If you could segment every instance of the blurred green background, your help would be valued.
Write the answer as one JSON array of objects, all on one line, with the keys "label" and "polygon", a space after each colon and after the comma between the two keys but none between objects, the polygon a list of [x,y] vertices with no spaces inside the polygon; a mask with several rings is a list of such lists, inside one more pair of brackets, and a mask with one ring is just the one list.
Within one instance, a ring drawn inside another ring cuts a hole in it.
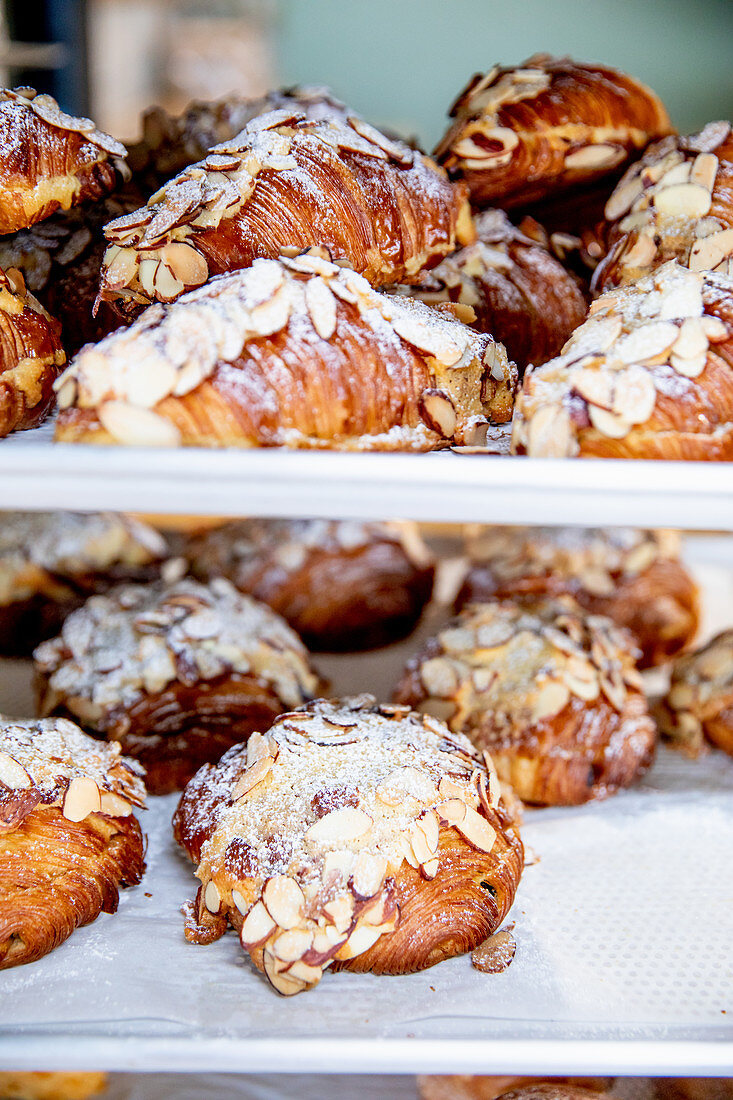
[{"label": "blurred green background", "polygon": [[494,62],[515,63],[538,51],[572,55],[575,59],[604,61],[627,71],[647,82],[662,96],[676,125],[683,131],[695,129],[711,119],[733,115],[733,2],[726,0],[524,0],[367,0],[274,0],[275,65],[280,82],[324,82],[376,125],[390,125],[406,133],[415,133],[430,147],[443,132],[447,108],[472,73],[488,69]]}]

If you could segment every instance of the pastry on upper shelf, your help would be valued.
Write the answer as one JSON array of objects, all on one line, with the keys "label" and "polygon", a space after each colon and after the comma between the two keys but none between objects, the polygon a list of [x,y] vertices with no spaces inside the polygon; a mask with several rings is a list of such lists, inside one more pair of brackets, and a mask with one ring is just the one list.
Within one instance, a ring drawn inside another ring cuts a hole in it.
[{"label": "pastry on upper shelf", "polygon": [[145,791],[142,781],[120,754],[119,746],[100,743],[63,718],[44,721],[0,718],[0,969],[34,961],[58,946],[76,929],[94,920],[102,911],[112,913],[117,909],[120,885],[137,885],[144,871],[143,838],[132,808],[144,805]]},{"label": "pastry on upper shelf", "polygon": [[414,525],[368,523],[311,519],[250,519],[228,523],[190,539],[182,548],[192,573],[202,581],[224,575],[240,590],[270,605],[295,629],[310,650],[351,652],[385,645],[403,638],[413,630],[431,596],[434,570],[433,560]]},{"label": "pastry on upper shelf", "polygon": [[29,656],[39,642],[59,632],[65,618],[91,595],[102,592],[123,581],[148,580],[156,577],[167,554],[167,543],[152,527],[116,513],[6,512],[0,515],[0,656]]},{"label": "pastry on upper shelf", "polygon": [[25,1072],[1,1071],[0,1076],[0,1100],[86,1100],[105,1091],[108,1081],[107,1074],[102,1072]]},{"label": "pastry on upper shelf", "polygon": [[59,208],[66,209],[80,202],[99,199],[113,190],[129,173],[125,162],[126,150],[122,144],[98,129],[90,119],[70,116],[61,110],[54,98],[30,88],[0,89],[0,233],[7,234],[41,221]]},{"label": "pastry on upper shelf", "polygon": [[469,1075],[447,1075],[443,1076],[419,1076],[417,1080],[421,1100],[597,1100],[608,1091],[609,1079],[598,1078],[556,1077],[551,1078],[475,1076]]},{"label": "pastry on upper shelf", "polygon": [[148,791],[159,794],[181,789],[203,763],[218,759],[229,746],[245,741],[253,730],[267,727],[277,715],[314,697],[324,685],[309,664],[308,652],[284,620],[265,605],[237,592],[225,578],[215,578],[207,586],[188,578],[142,585],[122,585],[89,600],[65,620],[60,636],[40,644],[34,655],[40,714],[70,717],[93,733],[121,743],[123,750],[146,767]]},{"label": "pastry on upper shelf", "polygon": [[142,114],[142,140],[128,146],[129,164],[136,178],[153,182],[155,189],[191,164],[204,159],[209,150],[216,145],[233,140],[252,119],[274,110],[297,110],[311,120],[335,117],[345,123],[352,113],[345,104],[334,97],[329,88],[318,86],[297,86],[270,91],[262,97],[252,98],[233,95],[217,101],[194,101],[177,117],[158,106],[151,107]]},{"label": "pastry on upper shelf", "polygon": [[468,603],[525,596],[572,596],[587,612],[606,616],[630,631],[642,653],[639,667],[649,667],[669,660],[692,643],[699,623],[699,601],[697,587],[679,559],[681,541],[678,532],[627,528],[536,528],[496,526],[480,528],[468,537],[466,548],[471,566],[456,600],[459,609]]},{"label": "pastry on upper shelf", "polygon": [[335,260],[343,260],[375,285],[415,281],[420,272],[472,238],[474,231],[464,185],[450,183],[443,168],[403,143],[389,138],[353,115],[345,122],[334,116],[311,121],[295,105],[255,117],[233,140],[213,147],[205,159],[184,170],[151,197],[146,206],[109,224],[104,231],[110,243],[103,261],[99,299],[113,302],[123,312],[135,312],[153,300],[171,302],[187,289],[203,284],[209,276],[249,267],[256,258],[276,258],[283,249],[301,250],[313,246],[327,246]]},{"label": "pastry on upper shelf", "polygon": [[465,738],[452,736],[442,724],[400,708],[378,706],[370,695],[339,701],[318,701],[298,712],[282,715],[266,733],[253,735],[247,747],[234,748],[215,766],[202,769],[187,787],[174,818],[175,837],[194,862],[202,885],[188,913],[186,936],[195,943],[211,943],[233,925],[254,962],[280,994],[291,995],[316,985],[326,967],[404,975],[475,948],[498,927],[512,904],[523,866],[523,848],[495,776]]},{"label": "pastry on upper shelf", "polygon": [[649,142],[672,132],[671,122],[660,99],[640,81],[606,66],[575,63],[570,59],[537,54],[518,67],[493,67],[488,73],[475,75],[451,108],[450,115],[455,119],[436,149],[436,158],[470,187],[471,201],[476,206],[496,205],[507,207],[537,201],[559,190],[589,182],[620,168],[636,151],[644,149]]},{"label": "pastry on upper shelf", "polygon": [[53,386],[66,360],[60,338],[60,326],[26,288],[22,274],[18,270],[11,268],[5,271],[0,268],[0,439],[15,431],[34,427],[41,422],[52,406],[54,398]]},{"label": "pastry on upper shelf", "polygon": [[107,303],[102,303],[94,316],[93,312],[98,291],[101,265],[106,245],[102,227],[110,220],[139,206],[140,198],[136,199],[134,190],[129,186],[97,202],[86,202],[67,211],[59,210],[44,221],[0,239],[0,268],[18,268],[22,273],[28,288],[61,324],[64,350],[69,358],[86,343],[100,340],[121,325],[120,315]]},{"label": "pastry on upper shelf", "polygon": [[692,272],[672,260],[638,282],[606,293],[592,304],[588,320],[572,335],[559,357],[526,373],[516,404],[512,435],[512,451],[537,457],[594,456],[621,458],[712,460],[733,460],[733,279],[717,273]]},{"label": "pastry on upper shelf", "polygon": [[511,419],[516,370],[500,344],[417,301],[378,293],[363,278],[312,253],[290,260],[257,260],[250,269],[217,278],[171,305],[151,308],[132,326],[81,352],[59,381],[57,439],[76,442],[217,446],[278,446],[354,450],[430,450],[456,443],[473,443],[489,421],[504,424]]},{"label": "pastry on upper shelf", "polygon": [[607,796],[632,783],[651,763],[655,745],[655,724],[650,718],[635,661],[638,654],[631,635],[605,617],[587,614],[569,597],[559,599],[519,600],[469,605],[408,663],[395,693],[395,700],[445,721],[453,732],[465,734],[478,749],[490,752],[500,778],[509,782],[522,800],[543,805],[569,805]]},{"label": "pastry on upper shelf", "polygon": [[547,250],[516,229],[501,210],[487,210],[475,219],[477,240],[454,253],[424,275],[418,285],[399,289],[430,304],[452,302],[471,307],[477,318],[470,324],[479,331],[487,332],[505,345],[508,355],[522,372],[529,363],[541,363],[557,354],[574,329],[584,321],[587,311],[586,302],[577,282]]},{"label": "pastry on upper shelf", "polygon": [[605,212],[608,253],[595,271],[593,286],[601,291],[635,281],[669,260],[675,259],[694,271],[714,270],[733,275],[733,138],[729,121],[709,123],[698,133],[683,137],[668,137],[650,146],[641,159],[629,168],[606,203]]},{"label": "pastry on upper shelf", "polygon": [[657,708],[656,715],[661,733],[677,747],[693,757],[701,753],[708,742],[733,756],[733,628],[720,633],[700,649],[679,658],[673,666],[669,691]]}]

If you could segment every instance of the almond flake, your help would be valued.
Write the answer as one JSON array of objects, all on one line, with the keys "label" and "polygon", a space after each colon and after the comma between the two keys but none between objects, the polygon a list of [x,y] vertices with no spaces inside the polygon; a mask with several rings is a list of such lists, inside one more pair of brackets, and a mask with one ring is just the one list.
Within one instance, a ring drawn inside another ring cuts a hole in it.
[{"label": "almond flake", "polygon": [[643,194],[644,189],[639,175],[634,175],[631,179],[621,181],[611,195],[606,204],[604,213],[607,221],[616,221],[630,210],[638,198]]},{"label": "almond flake", "polygon": [[127,445],[165,447],[180,446],[180,432],[174,424],[148,409],[121,401],[113,400],[104,402],[98,407],[97,414],[102,425],[116,441]]},{"label": "almond flake", "polygon": [[305,900],[302,890],[296,881],[288,876],[278,875],[267,880],[263,889],[262,900],[269,914],[279,927],[288,930],[297,926],[301,921],[305,904]]},{"label": "almond flake", "polygon": [[316,332],[323,340],[330,340],[336,330],[337,312],[336,301],[327,284],[320,276],[315,276],[305,284],[305,297],[306,305]]},{"label": "almond flake", "polygon": [[713,270],[724,260],[733,254],[733,229],[727,229],[699,239],[693,244],[690,254],[688,264],[690,271],[698,271]]},{"label": "almond flake", "polygon": [[101,800],[100,791],[94,780],[88,777],[78,777],[71,780],[63,800],[62,813],[64,817],[73,822],[83,821],[88,815],[101,811]]},{"label": "almond flake", "polygon": [[625,159],[626,154],[624,148],[603,144],[586,146],[566,155],[564,163],[566,168],[572,170],[594,170],[612,167]]},{"label": "almond flake", "polygon": [[690,182],[667,187],[655,193],[654,198],[655,209],[663,216],[670,217],[700,218],[708,214],[711,204],[711,194],[708,188],[697,183]]},{"label": "almond flake", "polygon": [[530,456],[543,457],[563,457],[576,454],[577,444],[568,412],[560,406],[542,405],[529,419],[527,425],[527,451]]},{"label": "almond flake", "polygon": [[570,378],[571,384],[574,390],[589,403],[609,410],[613,404],[613,383],[610,374],[602,369],[592,370],[580,368],[572,371]]},{"label": "almond flake", "polygon": [[460,361],[467,343],[465,338],[462,346],[448,333],[453,331],[453,327],[460,330],[460,326],[453,326],[449,329],[438,324],[431,324],[420,317],[404,311],[396,313],[392,320],[392,327],[401,338],[420,350],[434,357],[444,366],[452,366]]},{"label": "almond flake", "polygon": [[238,780],[232,791],[232,797],[234,801],[246,795],[268,775],[272,767],[273,759],[269,755],[260,758],[253,763]]},{"label": "almond flake", "polygon": [[439,657],[427,659],[420,667],[420,678],[426,690],[432,695],[442,698],[450,697],[458,687],[458,675],[449,660]]},{"label": "almond flake", "polygon": [[645,423],[652,415],[656,402],[656,391],[653,380],[648,370],[638,366],[632,366],[616,376],[615,391],[612,412],[631,424]]},{"label": "almond flake", "polygon": [[357,857],[354,867],[352,879],[352,888],[355,894],[361,898],[370,898],[376,895],[381,888],[387,871],[387,861],[382,857],[366,852],[361,852]]},{"label": "almond flake", "polygon": [[652,263],[656,255],[657,247],[653,238],[645,233],[639,233],[635,241],[633,233],[629,237],[632,246],[623,251],[620,258],[620,263],[625,266],[644,268]]},{"label": "almond flake", "polygon": [[589,415],[591,422],[596,429],[604,435],[610,438],[624,438],[629,432],[631,426],[628,422],[612,413],[594,406],[589,406]]},{"label": "almond flake", "polygon": [[219,912],[221,905],[221,898],[219,890],[214,882],[211,879],[207,884],[204,893],[204,902],[206,907],[211,913],[216,914]]},{"label": "almond flake", "polygon": [[713,191],[719,166],[719,161],[717,156],[713,153],[699,153],[691,167],[690,182],[703,186],[709,193]]},{"label": "almond flake", "polygon": [[282,962],[294,962],[300,959],[311,948],[313,941],[313,932],[305,929],[293,929],[282,933],[273,940],[269,948]]},{"label": "almond flake", "polygon": [[372,819],[366,812],[354,807],[345,807],[330,812],[322,817],[305,832],[305,839],[315,844],[326,845],[342,842],[348,842],[359,838],[369,831],[372,825]]},{"label": "almond flake", "polygon": [[365,952],[374,945],[383,933],[383,926],[371,926],[364,923],[357,926],[351,934],[346,942],[335,955],[340,962],[352,959]]},{"label": "almond flake", "polygon": [[420,411],[424,421],[431,429],[443,437],[448,439],[453,438],[457,424],[456,412],[451,398],[445,393],[439,390],[426,390],[422,395],[420,401]]},{"label": "almond flake", "polygon": [[585,701],[591,701],[597,698],[599,694],[599,684],[595,674],[592,680],[588,680],[577,677],[565,669],[563,672],[563,679],[572,694]]},{"label": "almond flake", "polygon": [[614,349],[614,356],[626,363],[643,363],[667,352],[678,337],[678,327],[670,321],[657,321],[640,326],[618,340]]},{"label": "almond flake", "polygon": [[124,817],[129,816],[132,812],[132,807],[130,802],[113,792],[101,791],[100,808],[101,812],[107,816],[114,817]]},{"label": "almond flake", "polygon": [[416,821],[416,825],[424,834],[430,851],[433,854],[437,852],[439,840],[439,829],[438,820],[435,812],[431,809],[423,813]]},{"label": "almond flake", "polygon": [[455,823],[455,827],[466,840],[475,848],[488,854],[493,848],[496,837],[496,832],[486,819],[475,810],[467,807],[465,819]]},{"label": "almond flake", "polygon": [[323,906],[323,911],[327,918],[332,921],[338,934],[341,935],[348,931],[352,923],[354,908],[354,897],[350,894],[344,894],[330,901]]},{"label": "almond flake", "polygon": [[447,799],[443,802],[439,803],[434,807],[440,819],[441,823],[451,826],[458,825],[465,817],[467,807],[462,798],[455,797]]},{"label": "almond flake", "polygon": [[5,752],[0,752],[0,782],[10,789],[28,789],[31,785],[31,779],[28,773],[15,759]]},{"label": "almond flake", "polygon": [[678,374],[690,378],[695,378],[702,374],[707,364],[707,352],[693,357],[682,357],[673,353],[670,357],[670,364]]}]

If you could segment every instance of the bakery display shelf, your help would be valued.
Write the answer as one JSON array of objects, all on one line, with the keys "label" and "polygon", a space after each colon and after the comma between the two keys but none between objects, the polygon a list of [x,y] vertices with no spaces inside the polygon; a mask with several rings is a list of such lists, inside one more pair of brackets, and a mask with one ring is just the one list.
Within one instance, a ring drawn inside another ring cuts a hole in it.
[{"label": "bakery display shelf", "polygon": [[0,508],[71,508],[79,510],[107,509],[157,513],[282,516],[305,515],[368,519],[392,517],[453,522],[628,524],[733,530],[733,464],[600,460],[536,459],[447,452],[427,454],[352,454],[271,449],[239,450],[159,449],[53,444],[51,424],[0,441]]},{"label": "bakery display shelf", "polygon": [[[519,947],[512,965],[500,975],[480,974],[465,956],[405,977],[326,973],[317,989],[288,1000],[278,997],[251,966],[233,933],[207,948],[186,944],[179,907],[196,893],[192,869],[175,847],[169,826],[177,796],[152,798],[142,821],[149,838],[147,874],[139,888],[123,891],[117,915],[103,915],[37,963],[4,972],[0,978],[0,1068],[283,1073],[354,1073],[477,1072],[541,1074],[733,1075],[733,879],[729,869],[733,842],[733,761],[717,750],[695,761],[662,749],[651,771],[635,786],[600,804],[527,812],[522,836],[533,854],[508,919]],[[445,610],[433,604],[416,635],[402,643],[360,656],[315,657],[337,694],[368,689],[386,699],[406,659],[445,618]],[[733,574],[730,539],[687,538],[685,556],[703,590],[703,638],[733,622]],[[29,663],[0,662],[0,712],[33,713]],[[656,672],[654,690],[660,690],[665,676]]]}]

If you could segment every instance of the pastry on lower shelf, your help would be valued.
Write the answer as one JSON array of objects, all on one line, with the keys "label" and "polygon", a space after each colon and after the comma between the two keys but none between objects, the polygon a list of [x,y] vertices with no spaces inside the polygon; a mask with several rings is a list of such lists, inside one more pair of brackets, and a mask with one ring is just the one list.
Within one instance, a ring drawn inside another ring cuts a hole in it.
[{"label": "pastry on lower shelf", "polygon": [[284,710],[298,707],[317,694],[322,685],[309,663],[307,650],[287,624],[269,608],[239,593],[225,578],[215,578],[208,586],[187,578],[169,583],[164,580],[147,585],[122,585],[90,600],[65,620],[60,636],[40,644],[34,653],[41,714],[70,716],[91,732],[121,743],[123,750],[146,767],[148,791],[159,794],[181,789],[202,763],[218,759],[229,746],[245,741],[253,730],[265,728]]},{"label": "pastry on lower shelf", "polygon": [[2,1071],[0,1075],[0,1100],[87,1100],[91,1097],[100,1095],[107,1088],[107,1074],[100,1072],[24,1072]]},{"label": "pastry on lower shelf", "polygon": [[174,303],[149,310],[137,322],[80,353],[58,382],[59,414],[56,439],[76,442],[216,446],[280,446],[358,450],[430,450],[456,443],[472,443],[489,422],[506,423],[511,419],[516,370],[500,344],[419,302],[376,292],[362,277],[311,252],[292,260],[257,260],[251,268],[216,279]]},{"label": "pastry on lower shelf", "polygon": [[673,666],[669,691],[655,711],[661,733],[690,756],[700,755],[708,742],[733,756],[733,628],[720,633],[700,649],[679,658]]},{"label": "pastry on lower shelf", "polygon": [[83,201],[99,199],[114,189],[130,173],[125,164],[126,150],[121,143],[97,128],[91,120],[67,115],[50,95],[37,93],[32,88],[0,89],[0,234],[10,233],[43,220],[59,208],[66,209]]},{"label": "pastry on lower shelf", "polygon": [[522,372],[529,363],[541,363],[557,354],[574,329],[584,321],[587,311],[586,302],[577,282],[549,252],[516,229],[501,210],[487,210],[476,218],[477,240],[446,258],[416,285],[404,291],[430,304],[452,302],[471,307],[477,316],[471,327],[489,333],[504,344],[510,357]]},{"label": "pastry on lower shelf", "polygon": [[473,206],[499,205],[506,207],[533,202],[575,185],[589,183],[618,169],[652,140],[673,132],[670,120],[661,101],[648,87],[632,77],[605,66],[578,63],[538,53],[518,67],[495,67],[485,74],[475,75],[449,111],[454,121],[436,149],[436,157],[454,174],[469,185]]},{"label": "pastry on lower shelf", "polygon": [[250,519],[225,524],[189,540],[182,549],[192,573],[202,580],[224,575],[240,590],[268,604],[288,621],[311,650],[350,652],[378,647],[403,638],[414,629],[432,593],[434,566],[429,552],[413,525],[367,523],[311,519],[291,520]]},{"label": "pastry on lower shelf", "polygon": [[495,930],[511,906],[523,866],[523,847],[501,798],[498,782],[465,738],[452,736],[442,724],[400,708],[377,706],[371,695],[338,701],[318,701],[298,712],[281,716],[266,733],[253,735],[246,747],[232,749],[216,766],[203,768],[187,787],[174,818],[175,837],[196,864],[201,886],[188,914],[186,937],[197,943],[210,943],[233,925],[256,965],[279,993],[291,995],[316,985],[327,967],[392,975],[412,972],[473,949]]},{"label": "pastry on lower shelf", "polygon": [[170,302],[186,290],[203,284],[209,276],[249,267],[256,258],[277,258],[283,249],[297,251],[313,246],[327,246],[334,258],[346,261],[374,285],[414,281],[419,273],[474,236],[465,187],[451,183],[442,169],[424,155],[382,134],[355,116],[344,122],[334,115],[316,120],[307,119],[297,105],[257,116],[231,141],[213,147],[205,159],[184,170],[151,197],[146,206],[109,224],[104,231],[110,244],[103,261],[99,299],[115,302],[122,312],[139,312],[140,306],[155,301]]},{"label": "pastry on lower shelf", "polygon": [[687,460],[733,460],[733,279],[717,273],[691,271],[672,260],[638,282],[606,293],[592,304],[589,319],[576,330],[558,357],[526,373],[517,399],[512,434],[512,451],[537,457],[577,456]]},{"label": "pastry on lower shelf", "polygon": [[639,664],[642,668],[664,663],[692,643],[699,623],[699,602],[697,586],[679,559],[681,542],[678,532],[627,528],[535,528],[498,526],[477,528],[467,539],[466,548],[471,565],[457,599],[458,609],[468,603],[515,597],[572,595],[586,611],[606,616],[631,632],[642,654]]},{"label": "pastry on lower shelf", "polygon": [[698,1077],[696,1078],[654,1078],[654,1092],[659,1100],[733,1100],[733,1078],[712,1078]]},{"label": "pastry on lower shelf", "polygon": [[635,662],[637,653],[631,636],[608,619],[583,612],[569,596],[556,600],[508,601],[469,605],[408,663],[395,693],[395,701],[444,720],[453,732],[467,735],[477,748],[490,753],[500,778],[509,782],[521,800],[539,805],[572,805],[607,796],[632,783],[651,763],[655,746],[655,725],[650,717]]},{"label": "pastry on lower shelf", "polygon": [[599,1096],[606,1094],[610,1081],[606,1078],[555,1077],[551,1078],[525,1077],[505,1077],[462,1075],[444,1075],[438,1076],[419,1076],[417,1080],[421,1100],[598,1100]]},{"label": "pastry on lower shelf", "polygon": [[35,961],[63,942],[76,929],[94,920],[102,912],[116,911],[120,886],[136,885],[144,874],[143,837],[132,808],[144,805],[145,791],[142,781],[120,754],[119,746],[101,744],[64,719],[26,721],[0,718],[0,969]]},{"label": "pastry on lower shelf", "polygon": [[733,275],[733,139],[730,122],[712,122],[698,133],[683,137],[668,137],[650,146],[641,159],[628,169],[607,201],[605,209],[608,253],[595,271],[594,286],[601,290],[635,281],[668,260],[675,259],[692,270],[714,270]]},{"label": "pastry on lower shelf", "polygon": [[54,402],[53,386],[66,360],[60,338],[60,327],[26,288],[22,274],[13,267],[5,271],[0,268],[0,439],[13,431],[35,427],[43,420]]},{"label": "pastry on lower shelf", "polygon": [[153,528],[132,518],[113,513],[29,512],[0,512],[0,655],[21,657],[30,655],[39,642],[59,632],[65,618],[91,595],[100,593],[122,581],[149,580],[157,576],[167,552],[166,542]]}]

